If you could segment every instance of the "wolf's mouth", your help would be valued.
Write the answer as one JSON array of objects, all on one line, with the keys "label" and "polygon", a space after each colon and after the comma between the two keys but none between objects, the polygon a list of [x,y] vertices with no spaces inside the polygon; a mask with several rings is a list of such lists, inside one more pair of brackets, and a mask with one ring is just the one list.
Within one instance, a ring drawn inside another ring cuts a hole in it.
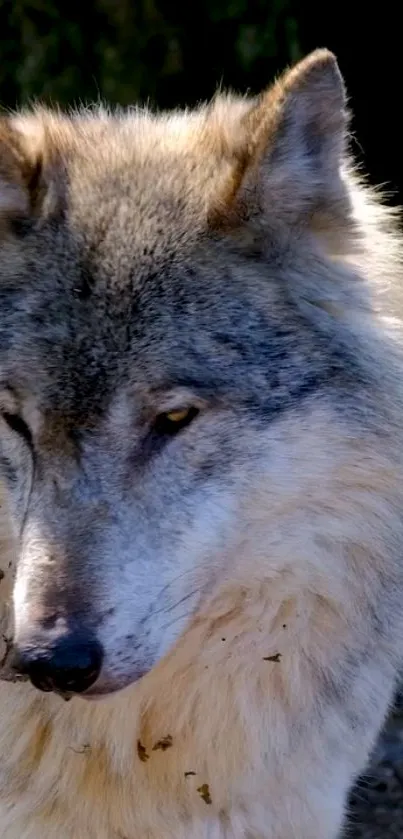
[{"label": "wolf's mouth", "polygon": [[89,701],[97,701],[113,697],[117,694],[136,685],[149,673],[152,668],[151,662],[149,667],[143,666],[137,666],[134,672],[129,673],[125,676],[122,675],[114,677],[113,674],[102,673],[96,683],[85,691],[79,694],[79,698]]}]

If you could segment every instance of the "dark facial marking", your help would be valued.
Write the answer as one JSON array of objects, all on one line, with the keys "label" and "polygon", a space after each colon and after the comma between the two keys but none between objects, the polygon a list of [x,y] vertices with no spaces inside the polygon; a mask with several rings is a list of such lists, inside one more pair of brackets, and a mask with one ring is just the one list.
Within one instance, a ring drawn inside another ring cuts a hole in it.
[{"label": "dark facial marking", "polygon": [[13,431],[25,440],[25,441],[32,450],[33,446],[33,441],[31,432],[27,425],[18,415],[6,412],[2,414],[4,420],[12,431]]},{"label": "dark facial marking", "polygon": [[14,467],[9,459],[5,455],[0,452],[0,472],[5,481],[14,486],[17,482],[17,471]]}]

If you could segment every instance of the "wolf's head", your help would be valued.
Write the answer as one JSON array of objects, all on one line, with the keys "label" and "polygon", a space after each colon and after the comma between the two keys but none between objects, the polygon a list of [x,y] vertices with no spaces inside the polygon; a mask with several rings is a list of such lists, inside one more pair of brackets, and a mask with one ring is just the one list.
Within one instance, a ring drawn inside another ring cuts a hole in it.
[{"label": "wolf's head", "polygon": [[226,589],[246,597],[249,587],[287,573],[288,563],[325,487],[339,439],[335,430],[365,385],[354,338],[346,325],[349,311],[367,307],[365,285],[343,264],[343,250],[351,256],[360,246],[353,196],[344,167],[346,116],[343,84],[333,55],[318,50],[277,81],[269,91],[256,100],[222,97],[195,112],[156,116],[143,111],[79,113],[69,116],[41,111],[4,118],[0,128],[0,465],[20,546],[14,595],[16,663],[39,688],[96,695],[120,689],[148,671]]}]

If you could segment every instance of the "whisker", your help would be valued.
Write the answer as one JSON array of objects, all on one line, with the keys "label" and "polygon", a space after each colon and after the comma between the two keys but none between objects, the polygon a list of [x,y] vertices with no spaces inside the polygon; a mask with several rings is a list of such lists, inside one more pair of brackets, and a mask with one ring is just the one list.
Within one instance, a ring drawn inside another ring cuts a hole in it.
[{"label": "whisker", "polygon": [[172,620],[162,626],[161,629],[163,631],[170,627],[176,623],[184,619],[193,615],[193,610],[189,610],[189,611],[177,616]]},{"label": "whisker", "polygon": [[157,596],[157,600],[173,585],[188,574],[194,574],[194,568],[189,568],[179,574],[175,577],[160,590]]},{"label": "whisker", "polygon": [[169,606],[163,606],[156,610],[151,612],[153,617],[159,614],[164,613],[168,613],[174,610],[179,605],[192,597],[200,591],[200,587],[197,587],[187,594],[182,597],[177,601]]},{"label": "whisker", "polygon": [[175,603],[164,610],[159,611],[168,614],[188,600],[194,596],[199,592],[199,588],[197,588],[192,591],[186,595],[185,595],[179,600]]}]

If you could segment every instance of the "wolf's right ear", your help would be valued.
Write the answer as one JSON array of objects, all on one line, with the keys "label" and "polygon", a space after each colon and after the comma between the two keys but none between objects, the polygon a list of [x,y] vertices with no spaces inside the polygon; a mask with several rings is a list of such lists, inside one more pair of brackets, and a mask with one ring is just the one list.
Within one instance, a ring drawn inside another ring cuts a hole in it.
[{"label": "wolf's right ear", "polygon": [[45,143],[44,130],[40,120],[29,116],[25,117],[0,117],[0,218],[27,217],[38,215],[47,189],[45,174]]},{"label": "wolf's right ear", "polygon": [[[295,223],[318,212],[333,216],[339,214],[341,218],[346,208],[345,191],[340,172],[345,150],[347,119],[345,87],[334,55],[326,49],[317,50],[288,70],[241,115],[236,126],[231,125],[232,147],[234,151],[233,182],[236,186],[231,195],[234,210],[256,215],[260,209],[289,224]],[[230,138],[227,147],[231,148]]]}]

